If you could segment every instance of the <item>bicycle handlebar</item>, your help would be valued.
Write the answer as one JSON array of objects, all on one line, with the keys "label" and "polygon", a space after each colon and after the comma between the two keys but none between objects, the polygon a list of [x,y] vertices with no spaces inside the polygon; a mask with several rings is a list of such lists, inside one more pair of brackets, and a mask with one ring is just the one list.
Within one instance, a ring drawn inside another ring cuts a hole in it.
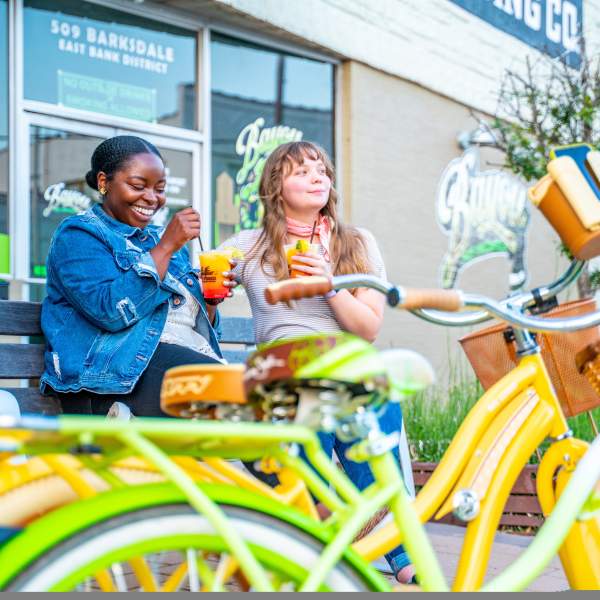
[{"label": "bicycle handlebar", "polygon": [[[573,260],[567,269],[558,279],[546,286],[541,286],[531,291],[523,292],[517,295],[499,301],[500,305],[505,306],[509,304],[526,309],[541,301],[545,301],[555,296],[579,278],[586,261]],[[449,314],[423,309],[415,309],[410,312],[422,319],[435,324],[458,327],[471,326],[479,324],[491,319],[495,316],[486,310],[474,312],[470,311],[456,314]]]},{"label": "bicycle handlebar", "polygon": [[[564,275],[549,286],[499,301],[477,294],[465,294],[457,290],[405,288],[397,286],[371,275],[342,275],[329,279],[325,277],[302,277],[278,282],[267,287],[265,291],[265,297],[270,304],[285,301],[322,295],[332,290],[360,288],[368,288],[376,290],[385,295],[389,306],[410,310],[415,314],[432,322],[447,325],[468,325],[496,317],[523,329],[542,332],[559,332],[574,331],[591,327],[600,324],[600,310],[577,317],[549,319],[524,315],[523,310],[540,300],[548,299],[566,287],[577,278],[584,263],[580,261],[573,261]],[[461,308],[483,309],[476,312],[470,311],[466,314],[431,313],[424,309],[435,309],[439,311],[460,311]]]},{"label": "bicycle handlebar", "polygon": [[282,281],[269,285],[265,291],[265,298],[271,305],[279,302],[311,297],[325,294],[333,289],[364,287],[375,289],[385,294],[390,305],[395,306],[400,304],[400,308],[408,310],[419,308],[429,308],[447,311],[456,311],[463,307],[462,293],[454,290],[407,288],[398,288],[382,280],[370,275],[346,275],[329,279],[325,277],[316,276],[295,278]]}]

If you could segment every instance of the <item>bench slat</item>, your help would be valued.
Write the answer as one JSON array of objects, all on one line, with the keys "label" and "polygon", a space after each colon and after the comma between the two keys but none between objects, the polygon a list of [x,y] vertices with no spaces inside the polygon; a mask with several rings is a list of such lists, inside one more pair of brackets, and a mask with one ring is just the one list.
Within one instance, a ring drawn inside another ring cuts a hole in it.
[{"label": "bench slat", "polygon": [[39,378],[43,372],[44,368],[44,346],[40,344],[0,344],[0,379]]},{"label": "bench slat", "polygon": [[250,345],[254,345],[255,343],[254,332],[251,318],[235,317],[222,317],[221,322],[222,332],[221,343],[238,343]]},{"label": "bench slat", "polygon": [[40,413],[46,415],[53,415],[61,413],[59,401],[55,398],[41,395],[37,388],[5,388],[16,397],[22,413]]},{"label": "bench slat", "polygon": [[41,335],[40,318],[41,304],[32,302],[0,300],[0,335]]},{"label": "bench slat", "polygon": [[226,360],[230,363],[245,363],[249,353],[242,350],[227,350],[223,349],[222,352]]}]

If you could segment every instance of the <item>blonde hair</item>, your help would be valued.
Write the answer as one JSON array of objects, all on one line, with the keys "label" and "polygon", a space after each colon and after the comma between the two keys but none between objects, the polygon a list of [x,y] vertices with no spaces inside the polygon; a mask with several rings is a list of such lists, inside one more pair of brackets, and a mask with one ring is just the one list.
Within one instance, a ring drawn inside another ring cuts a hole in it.
[{"label": "blonde hair", "polygon": [[364,239],[356,228],[342,224],[337,213],[338,195],[334,187],[335,176],[332,162],[324,150],[316,144],[305,141],[284,143],[273,151],[265,163],[259,186],[259,194],[263,209],[263,229],[257,241],[248,254],[248,258],[258,255],[260,259],[260,266],[264,272],[266,263],[273,268],[277,280],[288,279],[288,268],[284,253],[284,245],[287,233],[286,216],[282,194],[283,182],[295,166],[303,164],[305,157],[315,161],[321,160],[332,183],[327,204],[319,211],[323,215],[329,217],[332,228],[330,248],[332,271],[334,275],[372,272]]}]

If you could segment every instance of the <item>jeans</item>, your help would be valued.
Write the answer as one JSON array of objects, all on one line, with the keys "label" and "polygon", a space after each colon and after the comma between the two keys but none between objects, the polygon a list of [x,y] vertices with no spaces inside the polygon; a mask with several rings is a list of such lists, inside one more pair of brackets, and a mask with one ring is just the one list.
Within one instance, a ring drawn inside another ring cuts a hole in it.
[{"label": "jeans", "polygon": [[157,348],[133,390],[127,394],[98,394],[83,390],[79,392],[58,394],[64,414],[86,414],[105,415],[114,401],[120,401],[127,405],[135,416],[154,417],[165,417],[169,416],[160,410],[160,389],[165,372],[172,367],[190,364],[218,363],[214,359],[184,347],[171,344],[160,343]]},{"label": "jeans", "polygon": [[[319,432],[318,436],[325,453],[332,458],[334,449],[346,474],[359,490],[363,490],[375,481],[367,463],[357,463],[348,459],[345,454],[346,450],[353,444],[339,440],[334,433],[325,433]],[[399,403],[388,403],[385,411],[379,418],[379,424],[382,431],[387,434],[402,430],[402,415]],[[411,562],[402,545],[400,545],[388,553],[385,557],[393,572],[396,573]],[[277,478],[273,475],[267,475],[256,469],[252,463],[244,463],[247,468],[258,478],[272,486],[278,485]],[[394,448],[393,453],[399,466],[400,461],[398,448]],[[302,449],[300,456],[310,465],[308,460]]]}]

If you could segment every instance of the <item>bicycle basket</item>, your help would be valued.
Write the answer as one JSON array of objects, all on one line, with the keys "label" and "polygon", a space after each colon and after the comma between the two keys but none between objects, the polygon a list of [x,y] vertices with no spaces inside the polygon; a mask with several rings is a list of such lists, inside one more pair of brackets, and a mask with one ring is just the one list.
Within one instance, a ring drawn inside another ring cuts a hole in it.
[{"label": "bicycle basket", "polygon": [[[578,372],[575,358],[578,352],[590,344],[600,341],[600,326],[574,332],[550,334],[538,333],[537,337],[545,364],[564,412],[568,417],[573,416],[600,406],[600,398],[586,377]],[[459,340],[468,359],[484,389],[487,389],[516,366],[517,362],[514,343],[508,334],[511,328],[502,323],[468,334]],[[546,318],[563,318],[579,316],[596,310],[596,304],[593,297],[562,304],[545,314]]]}]

